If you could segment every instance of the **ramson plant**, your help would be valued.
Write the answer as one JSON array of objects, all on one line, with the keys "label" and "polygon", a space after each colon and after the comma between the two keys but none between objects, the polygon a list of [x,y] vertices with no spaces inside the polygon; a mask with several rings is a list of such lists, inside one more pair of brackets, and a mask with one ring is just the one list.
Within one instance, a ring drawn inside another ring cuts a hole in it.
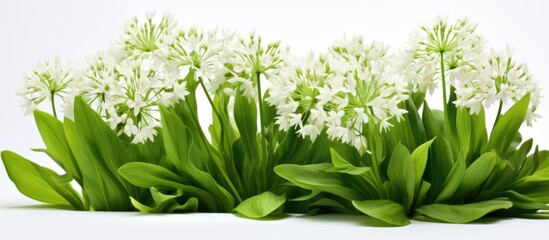
[{"label": "ramson plant", "polygon": [[[532,138],[523,142],[519,130],[524,121],[530,126],[540,115],[536,112],[541,102],[541,90],[524,64],[516,62],[509,47],[505,51],[487,50],[485,41],[476,31],[476,24],[467,19],[453,19],[443,16],[422,25],[412,35],[402,51],[394,54],[386,44],[357,36],[340,38],[323,53],[293,56],[287,47],[277,41],[266,41],[254,32],[244,36],[235,32],[180,27],[169,14],[159,17],[151,13],[144,18],[133,18],[124,25],[121,34],[111,46],[79,63],[64,64],[58,58],[41,62],[25,79],[19,94],[26,114],[33,113],[45,147],[33,150],[45,153],[64,170],[63,174],[38,165],[13,152],[3,151],[1,156],[8,175],[22,193],[33,199],[59,207],[93,211],[190,212],[232,212],[250,218],[261,218],[287,213],[340,213],[365,214],[393,225],[407,225],[410,218],[423,219],[427,217],[447,222],[467,223],[487,215],[520,217],[539,216],[549,203],[549,152],[534,147]],[[430,109],[427,98],[436,91],[442,91],[443,110]],[[213,121],[206,127],[198,109],[210,105]],[[498,107],[493,123],[486,123],[485,108]]]}]

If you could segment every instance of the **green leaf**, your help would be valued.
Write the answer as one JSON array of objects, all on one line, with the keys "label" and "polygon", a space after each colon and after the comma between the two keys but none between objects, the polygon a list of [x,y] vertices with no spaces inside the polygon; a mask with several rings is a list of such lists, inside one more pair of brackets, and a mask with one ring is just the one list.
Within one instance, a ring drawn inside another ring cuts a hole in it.
[{"label": "green leaf", "polygon": [[[68,144],[76,162],[76,166],[78,166],[80,173],[80,174],[82,174],[82,169],[81,171],[82,165],[82,157],[80,147],[78,141],[78,137],[75,122],[68,118],[65,118],[63,123],[65,135]],[[82,182],[83,180],[83,176],[81,175],[81,180]],[[79,185],[84,185],[81,181]]]},{"label": "green leaf", "polygon": [[460,186],[456,192],[456,196],[462,196],[480,187],[492,172],[496,163],[497,154],[494,152],[489,152],[482,155],[469,166],[466,170],[462,179]]},{"label": "green leaf", "polygon": [[[116,135],[106,124],[96,112],[87,105],[80,96],[75,99],[75,122],[82,159],[82,171],[84,184],[82,188],[93,209],[99,211],[124,211],[132,209],[131,203],[127,189],[136,189],[136,187],[123,179],[117,172],[119,167],[128,160],[130,154],[124,150],[125,148]],[[123,180],[125,184],[121,183]]]},{"label": "green leaf", "polygon": [[177,200],[183,193],[180,191],[178,191],[173,194],[165,194],[153,187],[150,188],[151,196],[153,197],[154,205],[150,207],[141,203],[135,199],[131,198],[132,205],[141,212],[150,213],[161,213],[184,212],[196,212],[198,208],[199,201],[195,198],[189,198],[185,203],[181,204]]},{"label": "green leaf", "polygon": [[333,165],[328,163],[322,163],[320,164],[298,165],[287,164],[276,166],[275,171],[278,175],[305,189],[316,191],[322,191],[336,195],[348,200],[363,199],[362,195],[355,189],[350,187],[340,174],[327,172],[327,170],[333,167]]},{"label": "green leaf", "polygon": [[352,201],[353,205],[360,211],[372,217],[383,221],[393,225],[402,226],[410,224],[408,217],[406,216],[404,208],[399,204],[389,200],[367,200],[363,201]]},{"label": "green leaf", "polygon": [[482,106],[480,113],[476,115],[471,115],[471,132],[472,134],[471,139],[470,150],[468,155],[467,164],[470,164],[469,160],[473,160],[470,158],[475,157],[472,153],[480,154],[483,148],[486,144],[488,140],[485,117],[485,111]]},{"label": "green leaf", "polygon": [[165,168],[154,164],[139,162],[134,162],[124,165],[119,169],[119,173],[130,182],[138,187],[155,189],[165,191],[177,191],[182,190],[184,193],[197,198],[198,200],[203,202],[207,206],[215,206],[216,200],[212,194],[199,188],[192,186],[190,186],[187,180]]},{"label": "green leaf", "polygon": [[415,169],[413,164],[410,158],[410,154],[407,148],[399,144],[394,150],[391,156],[390,162],[388,164],[388,168],[387,173],[390,181],[396,188],[397,195],[401,196],[400,200],[404,207],[407,212],[413,203],[414,197],[416,179],[415,178]]},{"label": "green leaf", "polygon": [[456,125],[457,131],[456,133],[459,144],[459,147],[466,153],[464,154],[468,154],[470,150],[471,138],[472,134],[471,125],[471,117],[467,109],[465,108],[459,108],[457,111],[456,121]]},{"label": "green leaf", "polygon": [[440,193],[440,192],[444,186],[443,184],[446,178],[452,169],[453,163],[450,146],[446,138],[445,127],[444,112],[430,109],[426,101],[423,106],[423,118],[422,118],[428,140],[436,137],[430,149],[430,154],[425,173],[424,174],[424,178],[432,184],[430,198]]},{"label": "green leaf", "polygon": [[528,108],[530,100],[530,94],[526,94],[521,100],[517,102],[503,115],[499,119],[497,123],[494,127],[490,135],[488,142],[483,149],[483,152],[488,152],[493,149],[503,157],[507,149],[517,134],[521,126],[524,121]]},{"label": "green leaf", "polygon": [[194,164],[201,161],[205,161],[205,159],[193,159],[194,155],[191,155],[191,151],[193,147],[193,137],[190,131],[176,115],[170,112],[166,108],[161,108],[161,116],[162,128],[166,152],[170,160],[177,166],[179,171],[187,178],[190,184],[211,193],[216,201],[216,205],[208,205],[210,211],[229,211],[233,209],[234,205],[234,197],[215,181],[215,179],[207,172],[201,170]]},{"label": "green leaf", "polygon": [[447,222],[456,223],[467,223],[481,218],[487,214],[493,212],[497,210],[508,209],[513,206],[512,202],[503,200],[489,200],[485,201],[461,205],[433,204],[429,205],[425,205],[421,207],[416,209],[416,211],[422,214],[432,218]]},{"label": "green leaf", "polygon": [[427,163],[429,151],[429,149],[434,140],[435,139],[433,139],[429,141],[424,143],[418,147],[411,153],[410,158],[413,163],[415,171],[415,178],[416,194],[419,189]]},{"label": "green leaf", "polygon": [[352,175],[361,175],[370,170],[370,168],[368,167],[357,167],[353,165],[346,160],[334,149],[330,149],[332,163],[334,166],[333,168],[326,170],[329,172],[337,172],[344,173]]},{"label": "green leaf", "polygon": [[63,123],[53,116],[41,111],[34,111],[34,117],[39,131],[43,141],[47,148],[47,152],[58,165],[80,183],[82,182],[82,175],[78,164],[67,141],[64,130]]},{"label": "green leaf", "polygon": [[423,205],[423,203],[426,198],[428,192],[431,186],[430,182],[422,181],[418,195],[415,205],[416,209],[419,206]]},{"label": "green leaf", "polygon": [[[460,149],[459,145],[460,143],[458,138],[457,119],[457,114],[458,110],[455,104],[453,103],[456,99],[456,95],[454,87],[450,85],[450,91],[449,98],[446,104],[446,108],[444,110],[445,130],[447,134],[447,140],[450,144],[450,149],[453,156],[459,155]],[[470,134],[465,136],[470,137]]]},{"label": "green leaf", "polygon": [[177,189],[181,187],[182,183],[182,178],[176,174],[165,168],[154,164],[139,162],[131,162],[133,163],[128,163],[121,167],[118,171],[123,177],[133,184],[140,187],[145,188],[150,188],[152,187],[168,189]]},{"label": "green leaf", "polygon": [[265,192],[258,195],[249,198],[240,203],[234,210],[234,211],[239,213],[247,217],[256,219],[265,217],[272,213],[278,209],[283,205],[286,200],[285,197],[277,195],[271,192]]},{"label": "green leaf", "polygon": [[257,159],[257,146],[256,142],[257,132],[257,109],[255,101],[244,96],[238,91],[235,97],[234,108],[234,116],[237,127],[247,151],[253,159]]},{"label": "green leaf", "polygon": [[15,153],[8,151],[3,151],[1,155],[6,171],[9,177],[14,183],[19,191],[26,196],[33,199],[41,202],[62,205],[67,205],[71,206],[77,210],[83,210],[84,206],[78,193],[74,190],[70,184],[71,179],[64,176],[59,175],[50,169],[38,165],[26,159]]},{"label": "green leaf", "polygon": [[454,194],[457,190],[465,173],[466,169],[465,157],[463,151],[462,151],[459,156],[452,169],[445,180],[443,185],[444,187],[440,193],[435,200],[435,202],[443,202],[450,199]]}]

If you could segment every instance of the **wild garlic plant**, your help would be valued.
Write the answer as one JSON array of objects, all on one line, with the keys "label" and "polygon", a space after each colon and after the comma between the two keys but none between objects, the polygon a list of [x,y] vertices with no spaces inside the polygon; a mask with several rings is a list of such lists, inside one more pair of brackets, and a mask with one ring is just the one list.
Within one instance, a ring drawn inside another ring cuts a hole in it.
[{"label": "wild garlic plant", "polygon": [[[303,57],[293,56],[288,47],[277,41],[267,41],[254,32],[243,36],[233,31],[208,30],[197,27],[182,27],[169,15],[159,16],[149,12],[144,18],[133,18],[124,25],[120,35],[110,47],[76,64],[64,64],[58,59],[44,61],[25,77],[20,91],[21,103],[27,114],[33,112],[45,149],[33,149],[46,153],[64,170],[63,175],[36,164],[8,150],[1,153],[8,175],[22,194],[42,202],[71,207],[77,210],[163,212],[234,212],[249,218],[261,218],[281,213],[317,213],[321,212],[362,213],[394,225],[407,225],[410,217],[428,217],[449,222],[466,223],[488,215],[525,217],[549,208],[549,152],[533,148],[533,139],[522,142],[519,130],[524,121],[530,126],[537,118],[542,96],[540,88],[525,65],[513,59],[512,50],[488,50],[484,38],[476,32],[477,24],[466,18],[454,19],[443,15],[421,25],[411,36],[403,51],[394,54],[386,44],[358,36],[341,38],[320,54],[311,53]],[[442,94],[443,110],[431,109],[425,96],[439,90]],[[205,132],[199,109],[209,105],[212,112],[212,121]],[[492,129],[487,129],[485,108],[498,106]],[[45,107],[51,114],[37,110],[48,101],[52,107]],[[81,193],[72,187],[72,180],[82,187]]]}]

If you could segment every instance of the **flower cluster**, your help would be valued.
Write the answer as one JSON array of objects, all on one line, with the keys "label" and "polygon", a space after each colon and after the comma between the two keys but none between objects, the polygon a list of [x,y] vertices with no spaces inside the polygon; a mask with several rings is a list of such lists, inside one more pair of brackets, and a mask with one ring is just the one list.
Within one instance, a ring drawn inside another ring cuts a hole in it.
[{"label": "flower cluster", "polygon": [[527,94],[531,94],[530,101],[530,105],[527,117],[527,124],[531,125],[533,120],[539,116],[535,112],[541,100],[541,90],[531,76],[525,64],[518,64],[513,60],[511,48],[507,47],[506,51],[492,51],[478,61],[474,70],[464,73],[460,78],[461,81],[456,86],[456,92],[457,100],[454,102],[456,106],[469,108],[471,114],[478,114],[483,106],[489,107],[495,104],[506,105],[510,102],[515,102],[519,100]]},{"label": "flower cluster", "polygon": [[37,109],[37,105],[38,105],[48,98],[52,103],[52,108],[55,115],[55,97],[60,98],[63,102],[71,100],[67,97],[70,88],[73,83],[74,75],[69,67],[62,64],[59,58],[57,57],[52,60],[46,60],[39,63],[31,74],[25,75],[22,87],[17,94],[21,97],[20,104],[25,111],[25,115],[31,113]]},{"label": "flower cluster", "polygon": [[23,99],[22,104],[28,114],[47,98],[52,102],[58,97],[64,104],[64,115],[71,117],[73,96],[81,95],[106,121],[117,132],[132,138],[134,143],[141,143],[153,138],[159,125],[158,105],[169,106],[181,100],[201,82],[210,95],[223,94],[234,96],[229,101],[230,107],[238,90],[245,97],[258,100],[261,95],[261,75],[272,84],[266,101],[277,108],[277,123],[283,131],[294,127],[300,135],[314,140],[324,131],[329,138],[353,145],[360,150],[366,150],[366,126],[371,124],[382,131],[392,126],[392,119],[400,121],[405,111],[398,106],[408,98],[410,92],[432,92],[442,79],[444,92],[448,86],[455,88],[456,106],[468,108],[472,114],[480,112],[482,106],[490,107],[495,103],[505,104],[509,101],[516,101],[529,92],[531,99],[527,121],[529,125],[538,116],[535,112],[541,98],[540,90],[524,64],[515,64],[510,51],[489,53],[485,50],[483,37],[475,33],[476,24],[466,18],[453,21],[442,15],[431,23],[422,25],[413,35],[399,61],[389,61],[395,56],[389,53],[386,45],[376,42],[367,43],[360,37],[344,38],[333,45],[327,54],[318,56],[310,55],[292,62],[288,61],[288,49],[276,41],[267,43],[254,32],[243,37],[231,32],[205,31],[199,28],[180,29],[170,15],[156,17],[149,12],[144,20],[134,18],[126,24],[118,41],[106,51],[91,58],[76,71],[62,65],[58,59],[43,62],[30,74],[26,76],[23,88],[19,93]]},{"label": "flower cluster", "polygon": [[223,49],[223,39],[219,38],[216,31],[205,32],[201,29],[195,28],[191,28],[187,30],[181,29],[175,34],[173,42],[168,43],[168,58],[178,69],[180,78],[184,78],[191,70],[194,71],[194,78],[202,80],[206,85],[210,94],[214,94],[225,81],[224,76],[226,72],[224,65],[220,60],[220,54]]},{"label": "flower cluster", "polygon": [[278,70],[282,67],[288,57],[289,48],[281,46],[279,41],[272,42],[265,44],[260,37],[253,32],[247,37],[237,37],[233,35],[226,38],[225,46],[223,56],[224,61],[230,76],[227,81],[229,86],[224,89],[226,94],[235,95],[235,89],[239,89],[243,95],[251,99],[257,98],[257,91],[261,89],[259,84],[260,76],[264,75],[267,79],[278,74]]},{"label": "flower cluster", "polygon": [[136,17],[132,18],[123,28],[123,33],[113,50],[119,58],[138,58],[144,56],[148,56],[165,57],[166,52],[165,49],[166,44],[171,41],[177,25],[172,16],[167,14],[163,15],[160,19],[156,18],[154,13],[147,13],[145,21],[142,21]]},{"label": "flower cluster", "polygon": [[466,18],[458,19],[453,22],[446,16],[440,16],[429,24],[424,24],[420,26],[420,30],[413,32],[407,45],[402,54],[400,64],[405,76],[409,83],[409,88],[414,92],[424,92],[428,91],[432,94],[441,78],[442,69],[448,73],[449,81],[449,85],[454,85],[455,81],[454,72],[459,72],[470,68],[469,63],[481,54],[484,48],[484,41],[482,37],[474,32],[477,25]]},{"label": "flower cluster", "polygon": [[151,57],[133,59],[129,58],[121,62],[108,64],[108,56],[99,56],[94,62],[90,63],[87,70],[82,74],[82,95],[106,120],[113,129],[117,130],[119,134],[124,133],[128,136],[133,137],[133,143],[141,143],[152,139],[156,133],[155,127],[159,126],[158,115],[158,105],[170,106],[179,100],[183,100],[188,93],[186,89],[186,82],[178,80],[174,74],[166,70],[163,62]]},{"label": "flower cluster", "polygon": [[269,79],[272,85],[270,89],[270,95],[266,100],[271,104],[277,107],[278,118],[276,122],[282,130],[286,131],[293,127],[299,127],[298,132],[303,136],[309,136],[314,141],[324,128],[324,121],[326,118],[326,114],[324,110],[326,104],[331,100],[330,91],[326,86],[327,82],[336,77],[335,73],[331,69],[325,56],[316,57],[311,53],[307,58],[299,59],[294,62],[289,64],[280,74]]},{"label": "flower cluster", "polygon": [[284,131],[292,127],[299,128],[298,132],[303,136],[310,136],[313,141],[326,127],[326,134],[332,139],[353,145],[360,151],[367,151],[366,133],[368,124],[378,127],[380,131],[391,127],[390,119],[400,120],[406,111],[397,105],[408,98],[406,82],[396,73],[386,61],[391,57],[387,52],[387,46],[377,42],[367,43],[360,37],[345,38],[335,43],[330,49],[328,58],[322,57],[318,59],[310,57],[300,66],[288,69],[273,81],[272,94],[268,101],[277,107],[279,116],[277,122]]}]

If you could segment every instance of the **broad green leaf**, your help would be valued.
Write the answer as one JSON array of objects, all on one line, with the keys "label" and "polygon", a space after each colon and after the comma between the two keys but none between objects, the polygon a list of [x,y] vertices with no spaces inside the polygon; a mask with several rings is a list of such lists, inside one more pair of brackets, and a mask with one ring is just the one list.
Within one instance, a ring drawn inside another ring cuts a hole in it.
[{"label": "broad green leaf", "polygon": [[459,147],[466,153],[464,154],[468,154],[470,150],[471,139],[472,135],[471,117],[467,109],[465,108],[459,108],[458,110],[457,108],[456,119],[456,128],[457,132],[456,133],[459,144]]},{"label": "broad green leaf", "polygon": [[133,184],[140,187],[145,188],[149,188],[153,187],[160,188],[175,189],[180,188],[182,184],[183,178],[163,167],[156,165],[148,163],[138,162],[131,162],[133,163],[128,163],[121,167],[118,171],[123,177]]},{"label": "broad green leaf", "polygon": [[265,192],[258,195],[249,198],[240,203],[234,210],[234,211],[239,213],[247,217],[256,219],[265,217],[274,212],[282,206],[286,200],[285,197],[277,195],[271,192]]},{"label": "broad green leaf", "polygon": [[414,199],[415,185],[416,181],[415,176],[415,169],[413,163],[410,159],[410,154],[407,148],[399,144],[394,150],[391,156],[390,162],[388,164],[388,168],[387,173],[390,181],[396,188],[397,196],[401,196],[399,200],[400,200],[406,211],[410,209]]},{"label": "broad green leaf", "polygon": [[432,218],[447,222],[456,223],[467,223],[481,218],[487,214],[498,210],[507,209],[511,208],[513,206],[512,202],[503,200],[489,200],[485,201],[461,205],[433,204],[429,205],[425,205],[421,207],[416,209],[416,211],[422,214]]},{"label": "broad green leaf", "polygon": [[431,186],[431,184],[430,183],[423,180],[417,197],[416,200],[415,206],[416,208],[422,205],[426,198],[428,192]]},{"label": "broad green leaf", "polygon": [[190,198],[184,203],[182,204],[176,199],[182,196],[182,191],[178,191],[173,194],[165,194],[154,187],[150,188],[151,196],[153,197],[154,205],[150,207],[141,203],[135,199],[131,197],[131,201],[134,207],[141,212],[150,213],[161,213],[184,212],[196,212],[198,208],[199,201],[195,198]]},{"label": "broad green leaf", "polygon": [[443,202],[450,199],[454,194],[460,185],[461,182],[465,173],[466,169],[465,157],[463,151],[462,151],[459,156],[452,169],[445,180],[443,185],[444,187],[438,196],[436,197],[435,202],[440,203],[438,202]]},{"label": "broad green leaf", "polygon": [[389,131],[382,135],[385,140],[385,144],[387,149],[394,149],[397,145],[401,144],[410,149],[416,148],[418,144],[424,142],[425,134],[422,124],[414,104],[413,104],[411,99],[400,103],[399,108],[406,109],[407,112],[403,116],[404,119],[399,120],[392,118],[389,123],[393,125]]},{"label": "broad green leaf", "polygon": [[436,110],[431,110],[426,102],[423,104],[423,118],[422,118],[428,140],[436,137],[430,149],[429,160],[427,164],[426,171],[423,178],[431,183],[431,193],[430,198],[433,198],[433,196],[439,194],[444,186],[443,184],[446,178],[452,169],[453,163],[450,146],[446,138],[444,116],[443,112]]},{"label": "broad green leaf", "polygon": [[419,189],[421,183],[427,162],[428,159],[429,149],[431,145],[435,139],[433,139],[429,141],[424,143],[418,147],[411,153],[410,158],[414,165],[415,173],[415,179],[416,193]]},{"label": "broad green leaf", "polygon": [[349,182],[344,180],[342,176],[336,173],[330,173],[326,171],[334,166],[332,164],[324,163],[319,164],[297,165],[287,164],[276,166],[275,171],[278,175],[305,189],[316,191],[322,191],[336,195],[348,200],[363,199],[362,195],[355,189],[351,187]]},{"label": "broad green leaf", "polygon": [[482,106],[480,112],[476,115],[471,115],[471,134],[472,134],[471,138],[470,151],[468,155],[468,160],[467,164],[470,164],[469,160],[473,160],[471,159],[476,156],[472,154],[474,153],[480,154],[483,148],[486,144],[488,140],[485,117],[485,111]]},{"label": "broad green leaf", "polygon": [[308,208],[306,212],[309,215],[316,215],[320,213],[333,213],[352,214],[356,214],[358,213],[357,209],[353,206],[351,202],[344,200],[339,199],[332,197],[324,197],[308,204]]},{"label": "broad green leaf", "polygon": [[[80,172],[81,175],[82,173],[82,169],[81,171],[82,165],[82,157],[80,147],[78,141],[78,137],[75,122],[68,118],[65,118],[63,123],[65,135],[66,136],[67,142],[73,155]],[[79,185],[83,185],[81,181]],[[83,181],[83,175],[81,180]]]},{"label": "broad green leaf", "polygon": [[542,210],[549,210],[549,206],[545,202],[539,201],[538,200],[521,194],[514,191],[507,191],[507,197],[508,195],[510,201],[513,202],[513,208],[527,209]]},{"label": "broad green leaf", "polygon": [[[125,180],[116,172],[128,156],[127,153],[114,132],[103,121],[97,113],[88,106],[80,96],[75,99],[75,122],[82,159],[83,186],[83,191],[88,199],[92,208],[97,211],[123,211],[132,209],[129,195],[126,189],[119,179]],[[136,188],[127,181],[127,188]]]},{"label": "broad green leaf", "polygon": [[337,172],[344,173],[352,175],[361,175],[370,170],[370,168],[368,167],[357,167],[353,165],[350,163],[340,155],[339,154],[335,149],[330,149],[332,163],[334,166],[333,168],[326,170],[329,172]]},{"label": "broad green leaf", "polygon": [[[538,165],[537,169],[535,170],[533,174],[536,175],[549,177],[549,151],[537,151],[537,153],[535,157],[537,159]],[[528,158],[524,158],[527,162],[530,158],[526,157]],[[531,156],[533,161],[535,156]]]},{"label": "broad green leaf", "polygon": [[410,224],[409,220],[402,205],[389,200],[366,200],[362,201],[352,201],[353,205],[360,211],[372,217],[383,221],[393,225],[402,226]]},{"label": "broad green leaf", "polygon": [[[445,128],[447,135],[447,139],[449,143],[452,155],[455,156],[459,155],[461,148],[459,144],[457,125],[457,114],[458,110],[456,106],[453,102],[456,100],[456,95],[454,86],[450,86],[449,98],[446,104],[446,108],[444,110]],[[467,137],[471,137],[468,134]]]},{"label": "broad green leaf", "polygon": [[14,183],[19,191],[26,196],[35,200],[46,203],[71,206],[78,210],[83,210],[84,208],[83,204],[79,196],[70,184],[70,178],[64,178],[53,171],[47,168],[38,165],[26,159],[15,153],[8,151],[3,151],[1,155],[6,171],[9,177]]},{"label": "broad green leaf", "polygon": [[82,183],[82,175],[78,164],[67,141],[64,130],[63,123],[53,116],[41,111],[34,111],[34,116],[36,124],[43,141],[47,148],[47,152],[58,164],[62,168],[79,182]]},{"label": "broad green leaf", "polygon": [[215,206],[216,201],[212,194],[199,188],[192,186],[190,186],[186,179],[185,179],[163,167],[148,163],[137,162],[133,162],[125,165],[119,169],[119,173],[130,182],[138,187],[169,191],[175,191],[182,190],[184,193],[197,198],[205,204],[205,206]]},{"label": "broad green leaf", "polygon": [[462,179],[459,187],[456,191],[455,196],[462,196],[469,192],[474,190],[481,186],[491,173],[496,163],[497,154],[494,152],[487,152],[473,162],[466,170]]},{"label": "broad green leaf", "polygon": [[257,157],[257,149],[256,140],[258,127],[257,124],[257,109],[255,101],[245,96],[241,95],[239,90],[238,93],[235,97],[234,108],[234,116],[237,127],[240,134],[249,154],[255,154],[250,156]]},{"label": "broad green leaf", "polygon": [[511,186],[510,189],[517,192],[521,194],[545,203],[549,202],[549,177],[542,176],[536,175],[531,175],[521,179]]},{"label": "broad green leaf", "polygon": [[193,147],[193,137],[188,129],[178,117],[164,108],[161,108],[161,116],[162,128],[165,146],[168,156],[192,185],[205,190],[213,195],[217,203],[216,205],[209,206],[211,211],[229,211],[233,209],[234,205],[234,198],[223,187],[218,184],[212,176],[208,173],[199,169],[195,164],[199,159],[193,159],[194,155],[191,155],[191,150]]},{"label": "broad green leaf", "polygon": [[497,123],[494,127],[490,135],[488,142],[483,149],[483,152],[488,152],[495,148],[497,154],[504,156],[513,139],[517,134],[520,127],[524,121],[528,108],[530,100],[530,94],[526,94],[521,100],[517,102],[503,115],[499,119]]}]

